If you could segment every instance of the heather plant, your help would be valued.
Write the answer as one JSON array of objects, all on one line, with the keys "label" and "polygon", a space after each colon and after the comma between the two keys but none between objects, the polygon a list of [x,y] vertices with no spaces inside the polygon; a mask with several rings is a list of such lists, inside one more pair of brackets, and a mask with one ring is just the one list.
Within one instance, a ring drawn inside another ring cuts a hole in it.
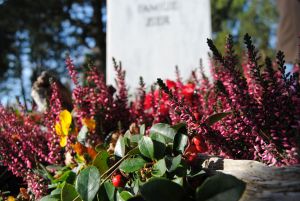
[{"label": "heather plant", "polygon": [[[299,99],[299,77],[298,73],[291,74],[285,74],[284,57],[283,53],[279,51],[276,58],[276,63],[272,63],[269,58],[266,59],[264,69],[261,61],[249,35],[245,35],[246,50],[243,65],[245,72],[240,73],[236,55],[234,51],[231,35],[228,37],[224,56],[220,53],[211,40],[207,40],[213,54],[212,67],[214,82],[210,83],[200,69],[200,76],[193,72],[191,81],[184,85],[178,78],[176,82],[167,80],[165,85],[160,79],[158,83],[164,94],[155,100],[163,99],[164,108],[168,116],[163,119],[170,121],[167,123],[174,124],[180,122],[185,122],[193,135],[201,136],[209,146],[207,153],[220,155],[231,158],[238,159],[248,159],[260,161],[270,165],[289,165],[299,163]],[[212,116],[217,117],[223,117],[220,121],[210,125],[206,124]],[[156,104],[156,108],[162,106]],[[154,111],[155,105],[150,112]]]}]

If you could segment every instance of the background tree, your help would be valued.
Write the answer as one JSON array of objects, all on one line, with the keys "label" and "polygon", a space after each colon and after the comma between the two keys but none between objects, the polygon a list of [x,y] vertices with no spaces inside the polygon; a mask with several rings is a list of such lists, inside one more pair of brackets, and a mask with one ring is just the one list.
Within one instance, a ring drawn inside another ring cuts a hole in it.
[{"label": "background tree", "polygon": [[[91,56],[96,65],[105,74],[106,58],[105,52],[106,46],[106,19],[106,0],[50,0],[46,1],[18,0],[0,0],[0,93],[1,97],[11,98],[16,95],[22,95],[23,102],[30,98],[29,94],[31,83],[27,81],[30,74],[34,76],[44,68],[53,69],[59,73],[62,78],[65,74],[64,59],[67,52],[82,62],[85,60],[87,54]],[[265,54],[269,54],[270,50],[274,48],[274,40],[277,17],[275,4],[275,0],[211,0],[213,37],[215,43],[219,48],[224,46],[224,37],[231,32],[235,43],[242,40],[243,34],[248,33],[253,36],[255,44]]]},{"label": "background tree", "polygon": [[[20,87],[19,91],[21,92],[24,103],[26,98],[26,90],[24,80],[24,73],[33,72],[39,73],[43,68],[50,68],[55,70],[61,74],[65,72],[64,61],[66,52],[70,52],[74,56],[89,53],[94,59],[96,65],[101,71],[105,72],[105,65],[106,61],[105,50],[105,27],[103,20],[106,4],[106,0],[58,0],[42,1],[20,0],[2,0],[0,4],[0,76],[2,85],[1,88],[3,93],[8,82],[18,82]],[[14,89],[16,91],[14,83]]]},{"label": "background tree", "polygon": [[246,33],[249,33],[252,37],[256,46],[261,52],[263,57],[267,55],[272,56],[271,54],[275,47],[276,31],[276,27],[278,19],[276,4],[276,0],[211,0],[212,19],[212,23],[213,37],[214,42],[220,49],[224,48],[225,44],[224,38],[229,34],[233,35],[234,44],[239,44],[239,46],[237,45],[237,52],[242,52],[239,50],[243,49],[243,38]]}]

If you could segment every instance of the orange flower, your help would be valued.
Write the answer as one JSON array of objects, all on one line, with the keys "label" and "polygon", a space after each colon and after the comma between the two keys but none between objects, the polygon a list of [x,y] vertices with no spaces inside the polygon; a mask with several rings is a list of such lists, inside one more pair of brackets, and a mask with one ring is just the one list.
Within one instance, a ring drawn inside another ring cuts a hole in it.
[{"label": "orange flower", "polygon": [[13,134],[12,133],[11,138],[15,143],[17,141],[21,141],[21,138],[19,134]]},{"label": "orange flower", "polygon": [[90,131],[94,131],[96,127],[96,123],[94,119],[92,118],[83,118],[82,121],[83,125],[85,125]]},{"label": "orange flower", "polygon": [[20,193],[25,200],[29,200],[30,198],[29,194],[28,194],[26,189],[24,188],[20,188]]},{"label": "orange flower", "polygon": [[87,147],[87,152],[89,156],[93,159],[95,159],[95,158],[97,154],[97,153],[94,148],[90,147]]},{"label": "orange flower", "polygon": [[82,155],[87,151],[85,146],[78,142],[76,142],[76,144],[72,146],[74,151],[79,155]]}]

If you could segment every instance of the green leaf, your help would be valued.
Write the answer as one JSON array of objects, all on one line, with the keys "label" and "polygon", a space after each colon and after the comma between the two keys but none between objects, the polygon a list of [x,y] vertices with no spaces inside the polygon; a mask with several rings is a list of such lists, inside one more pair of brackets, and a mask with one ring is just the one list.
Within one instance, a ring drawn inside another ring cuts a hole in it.
[{"label": "green leaf", "polygon": [[153,125],[150,130],[150,134],[155,133],[157,133],[163,136],[165,139],[167,143],[173,143],[175,136],[176,132],[175,129],[171,128],[170,125],[161,123],[160,123]]},{"label": "green leaf", "polygon": [[53,189],[55,190],[51,191],[50,195],[54,195],[52,196],[56,195],[60,195],[61,194],[61,190],[63,189],[59,188],[56,188],[58,189]]},{"label": "green leaf", "polygon": [[119,136],[118,140],[117,140],[114,152],[114,155],[121,157],[121,158],[125,156],[125,142],[123,137],[121,136]]},{"label": "green leaf", "polygon": [[85,144],[88,132],[88,128],[84,125],[83,125],[80,130],[77,137],[78,142],[79,142],[84,145]]},{"label": "green leaf", "polygon": [[76,175],[73,171],[69,170],[67,171],[65,171],[60,177],[53,181],[55,183],[59,182],[63,182],[66,181],[68,183],[73,184],[75,180],[76,176]]},{"label": "green leaf", "polygon": [[196,200],[199,201],[238,201],[239,199],[242,195],[244,191],[246,186],[244,182],[240,180],[233,176],[225,174],[218,174],[209,178],[200,186],[196,189]]},{"label": "green leaf", "polygon": [[129,151],[128,151],[127,155],[129,156],[133,156],[141,153],[140,152],[140,151],[138,147],[136,147],[134,148]]},{"label": "green leaf", "polygon": [[102,174],[108,170],[109,168],[108,163],[109,153],[106,151],[102,151],[98,153],[95,158],[93,162],[93,165],[98,168],[98,169],[100,173],[101,174]]},{"label": "green leaf", "polygon": [[180,165],[182,156],[180,155],[179,155],[175,157],[167,157],[167,156],[165,157],[166,165],[167,168],[169,172],[171,172],[177,169],[178,166]]},{"label": "green leaf", "polygon": [[115,188],[111,182],[106,182],[102,185],[101,186],[97,195],[97,201],[114,201],[115,193]]},{"label": "green leaf", "polygon": [[131,135],[130,142],[133,144],[138,143],[142,136],[140,135]]},{"label": "green leaf", "polygon": [[97,193],[98,189],[99,189],[100,179],[100,175],[98,169],[94,166],[90,166],[85,169],[81,171],[77,178],[75,185],[76,190],[77,190],[83,199],[85,201],[92,201]]},{"label": "green leaf", "polygon": [[152,133],[150,136],[151,140],[152,139],[154,147],[154,158],[156,159],[160,159],[164,157],[166,148],[166,143],[164,137],[156,133]]},{"label": "green leaf", "polygon": [[178,177],[172,180],[172,181],[180,185],[181,186],[183,186],[184,181],[183,178],[184,177]]},{"label": "green leaf", "polygon": [[145,134],[145,129],[146,131],[145,124],[144,124],[140,126],[140,134],[143,135]]},{"label": "green leaf", "polygon": [[179,153],[183,153],[188,142],[188,136],[180,133],[177,133],[174,140],[173,149],[175,152],[176,150],[178,154],[179,151]]},{"label": "green leaf", "polygon": [[148,201],[168,201],[166,200],[178,201],[182,200],[185,194],[184,189],[179,185],[167,179],[163,178],[152,178],[142,186],[141,185],[140,191],[143,198]]},{"label": "green leaf", "polygon": [[127,130],[124,135],[123,138],[124,136],[124,141],[126,146],[130,147],[131,137],[132,136],[129,130]]},{"label": "green leaf", "polygon": [[176,133],[183,128],[187,127],[186,126],[186,123],[181,123],[183,122],[179,123],[178,123],[172,126],[171,126],[176,132]]},{"label": "green leaf", "polygon": [[162,177],[165,173],[167,169],[166,166],[165,159],[160,159],[162,160],[157,161],[154,165],[153,167],[152,174],[155,177]]},{"label": "green leaf", "polygon": [[51,195],[47,195],[47,196],[41,198],[40,201],[59,201],[60,199],[55,196]]},{"label": "green leaf", "polygon": [[151,159],[154,159],[154,146],[153,142],[150,137],[146,136],[143,136],[139,142],[139,145],[138,146],[141,153],[143,155]]},{"label": "green leaf", "polygon": [[61,194],[61,200],[64,201],[83,201],[80,196],[78,192],[76,190],[73,185],[66,183],[65,184],[62,189]]},{"label": "green leaf", "polygon": [[52,172],[62,170],[63,168],[63,166],[59,165],[49,165],[45,167],[48,171]]},{"label": "green leaf", "polygon": [[141,158],[130,158],[125,160],[120,164],[120,166],[119,167],[121,171],[126,172],[124,173],[129,173],[134,172],[142,168],[146,162],[146,161]]},{"label": "green leaf", "polygon": [[134,196],[129,192],[127,191],[122,191],[122,192],[118,194],[118,200],[121,201],[126,201]]},{"label": "green leaf", "polygon": [[211,126],[215,123],[219,121],[224,118],[230,114],[232,114],[232,112],[223,112],[221,113],[217,113],[210,116],[205,120],[205,123],[210,126]]},{"label": "green leaf", "polygon": [[105,146],[105,143],[101,143],[101,144],[96,145],[95,150],[98,152],[104,151],[108,148]]},{"label": "green leaf", "polygon": [[128,199],[127,201],[145,201],[141,195],[137,195],[133,197]]},{"label": "green leaf", "polygon": [[136,195],[139,194],[140,186],[141,186],[143,182],[138,179],[134,179],[136,180],[133,180],[132,184],[133,186],[132,191],[133,189],[133,193]]}]

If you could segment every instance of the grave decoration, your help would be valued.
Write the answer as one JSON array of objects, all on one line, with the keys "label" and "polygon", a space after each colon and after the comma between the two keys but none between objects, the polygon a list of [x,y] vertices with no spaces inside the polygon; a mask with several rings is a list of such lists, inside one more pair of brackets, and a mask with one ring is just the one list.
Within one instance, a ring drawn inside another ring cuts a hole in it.
[{"label": "grave decoration", "polygon": [[[191,79],[186,82],[182,80],[178,71],[176,80],[166,80],[158,79],[148,93],[142,78],[135,101],[129,103],[124,71],[120,63],[114,62],[116,73],[116,89],[105,84],[104,77],[91,66],[86,69],[85,79],[82,85],[78,78],[77,71],[70,58],[66,58],[66,66],[75,85],[72,95],[73,101],[73,110],[64,107],[59,84],[52,80],[50,102],[44,114],[26,110],[21,107],[17,109],[0,107],[0,165],[7,167],[14,175],[23,179],[25,183],[18,196],[1,193],[9,199],[30,200],[92,201],[97,200],[183,200],[207,201],[212,200],[258,200],[272,194],[282,192],[287,197],[299,198],[299,169],[300,97],[299,73],[285,75],[284,54],[279,51],[274,62],[267,58],[262,69],[262,62],[249,35],[245,35],[246,55],[240,64],[234,50],[231,36],[227,37],[226,52],[221,54],[210,39],[208,44],[213,53],[212,70],[214,81],[210,82],[203,72],[201,68],[192,72]],[[272,183],[272,177],[279,181],[281,173],[285,175],[281,181],[287,183]],[[255,197],[254,187],[262,193]],[[244,75],[238,69],[239,65],[244,68]],[[215,162],[211,156],[219,156]],[[268,188],[269,195],[265,193],[264,188]],[[240,159],[246,159],[244,164]]]}]

